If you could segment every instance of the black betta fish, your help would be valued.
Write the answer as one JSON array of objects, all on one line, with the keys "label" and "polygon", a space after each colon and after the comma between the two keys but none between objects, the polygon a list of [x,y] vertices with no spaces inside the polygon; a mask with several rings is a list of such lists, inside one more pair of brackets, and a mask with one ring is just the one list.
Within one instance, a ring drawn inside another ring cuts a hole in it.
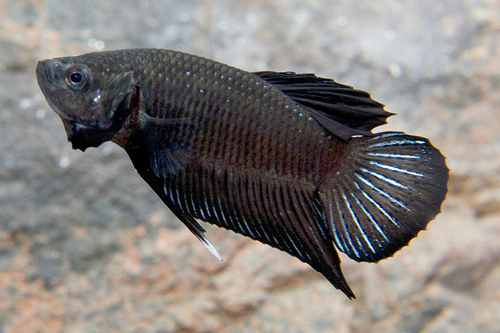
[{"label": "black betta fish", "polygon": [[339,257],[335,247],[357,261],[376,262],[392,255],[404,246],[438,214],[447,190],[448,170],[443,156],[427,139],[398,132],[371,133],[374,127],[384,124],[390,114],[367,93],[312,74],[298,74],[291,72],[261,72],[251,73],[200,57],[174,51],[155,49],[136,49],[97,53],[40,61],[36,70],[39,85],[52,109],[60,116],[73,148],[83,150],[111,140],[126,150],[138,172],[179,219],[217,256],[198,221],[205,221],[234,231],[284,251],[310,265],[350,298],[355,297],[341,271]]}]

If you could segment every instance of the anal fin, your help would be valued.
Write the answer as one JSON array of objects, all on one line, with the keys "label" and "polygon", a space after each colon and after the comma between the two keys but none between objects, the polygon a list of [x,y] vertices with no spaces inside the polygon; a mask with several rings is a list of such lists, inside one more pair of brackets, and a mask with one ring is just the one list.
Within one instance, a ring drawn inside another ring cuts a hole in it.
[{"label": "anal fin", "polygon": [[199,223],[195,218],[183,212],[176,206],[170,201],[169,191],[165,185],[164,188],[164,194],[168,196],[160,195],[160,196],[167,205],[172,211],[186,226],[201,242],[218,260],[223,261],[222,258],[215,248],[208,240],[205,235],[205,230]]},{"label": "anal fin", "polygon": [[[219,261],[223,261],[222,257],[220,255],[215,248],[208,240],[205,235],[205,231],[198,222],[194,220],[192,221],[187,222],[186,220],[183,220],[184,223],[188,228],[201,242]],[[196,222],[196,225],[192,224]]]}]

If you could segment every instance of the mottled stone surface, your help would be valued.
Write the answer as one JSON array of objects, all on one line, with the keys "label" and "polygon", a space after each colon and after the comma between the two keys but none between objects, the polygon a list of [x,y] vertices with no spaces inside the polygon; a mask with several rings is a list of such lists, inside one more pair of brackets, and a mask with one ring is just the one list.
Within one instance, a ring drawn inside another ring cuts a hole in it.
[{"label": "mottled stone surface", "polygon": [[[113,331],[136,332],[210,331],[337,332],[500,332],[500,2],[493,0],[397,0],[235,1],[190,0],[114,1],[0,0],[0,332],[94,332]],[[397,115],[383,129],[396,129],[428,137],[445,153],[451,171],[450,190],[441,215],[405,249],[378,264],[358,264],[342,256],[344,272],[358,298],[352,302],[304,264],[280,252],[227,231],[208,226],[208,236],[225,260],[219,263],[164,206],[133,169],[125,153],[111,143],[84,153],[71,150],[58,116],[50,110],[36,84],[34,70],[38,59],[100,50],[134,47],[163,47],[195,53],[249,70],[290,70],[316,73],[368,91]]]}]

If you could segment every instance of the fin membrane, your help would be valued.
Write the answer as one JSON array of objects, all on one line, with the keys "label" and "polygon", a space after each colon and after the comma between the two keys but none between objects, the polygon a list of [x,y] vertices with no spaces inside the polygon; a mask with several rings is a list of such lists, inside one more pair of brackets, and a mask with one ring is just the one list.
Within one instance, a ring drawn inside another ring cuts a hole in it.
[{"label": "fin membrane", "polygon": [[[187,227],[218,260],[223,260],[213,245],[209,242],[205,236],[205,231],[195,218],[183,212],[179,207],[177,203],[173,201],[175,198],[170,192],[166,184],[166,179],[172,176],[174,170],[168,165],[166,161],[162,161],[160,153],[153,153],[147,149],[135,148],[126,150],[134,166],[143,179],[147,182],[169,208]],[[177,171],[185,168],[189,163],[179,168],[175,168]],[[164,156],[169,159],[173,157]],[[160,148],[157,152],[162,152]]]},{"label": "fin membrane", "polygon": [[297,103],[309,110],[312,116],[326,128],[329,132],[345,141],[349,140],[354,135],[369,135],[372,129],[386,123],[386,118],[393,114],[384,110],[384,105],[373,100],[367,92],[356,90],[349,86],[340,84],[330,79],[318,77],[313,74],[298,74],[291,72],[273,72],[268,71],[254,73],[280,90]]},{"label": "fin membrane", "polygon": [[273,177],[265,179],[263,174],[256,170],[244,172],[232,170],[214,170],[194,164],[174,175],[168,175],[165,184],[165,197],[174,204],[173,212],[200,238],[198,229],[192,229],[187,223],[196,218],[236,232],[286,252],[307,263],[326,277],[336,288],[341,290],[350,298],[355,298],[341,271],[340,260],[333,244],[325,222],[318,193],[313,187],[277,179]]},{"label": "fin membrane", "polygon": [[189,146],[188,142],[179,139],[177,133],[185,131],[185,128],[191,126],[191,121],[186,118],[175,118],[171,119],[155,118],[145,115],[144,117],[146,120],[141,129],[144,134],[144,138],[148,151],[151,169],[156,176],[166,178],[168,174],[175,174],[176,172],[185,168],[190,164],[194,157],[193,148]]},{"label": "fin membrane", "polygon": [[321,198],[331,230],[331,236],[338,249],[357,261],[375,262],[392,255],[418,234],[439,212],[447,191],[448,172],[443,155],[424,138],[412,136],[396,132],[385,132],[372,137],[354,137],[349,144],[351,151],[350,163],[324,188],[320,188]]},{"label": "fin membrane", "polygon": [[[205,229],[192,217],[188,215],[183,213],[177,209],[173,208],[172,210],[174,213],[187,227],[201,242],[218,260],[223,261],[222,258],[215,248],[208,240],[205,236]],[[165,193],[169,193],[168,189],[165,188]],[[173,206],[168,203],[166,204],[170,207]]]}]

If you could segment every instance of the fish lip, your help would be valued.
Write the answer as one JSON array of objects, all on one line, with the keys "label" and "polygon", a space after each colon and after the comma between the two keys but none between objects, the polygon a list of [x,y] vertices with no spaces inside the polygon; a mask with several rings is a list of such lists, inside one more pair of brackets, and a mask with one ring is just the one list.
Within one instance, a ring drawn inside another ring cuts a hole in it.
[{"label": "fish lip", "polygon": [[53,83],[54,73],[51,67],[45,62],[47,61],[39,61],[37,65],[36,71],[38,75],[46,78],[49,84]]}]

